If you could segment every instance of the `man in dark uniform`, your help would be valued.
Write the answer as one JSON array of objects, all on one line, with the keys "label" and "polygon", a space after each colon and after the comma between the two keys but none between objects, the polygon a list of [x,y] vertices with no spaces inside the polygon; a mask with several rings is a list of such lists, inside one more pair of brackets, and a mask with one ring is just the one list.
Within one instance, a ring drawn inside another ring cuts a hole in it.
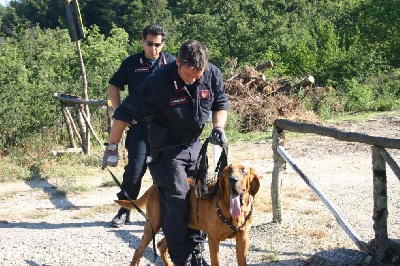
[{"label": "man in dark uniform", "polygon": [[[157,25],[150,25],[143,29],[142,38],[143,52],[134,54],[125,59],[109,81],[109,94],[114,111],[121,104],[120,91],[124,89],[125,85],[128,85],[129,95],[142,83],[145,78],[162,67],[171,62],[175,62],[175,56],[161,52],[166,38],[163,28]],[[127,133],[127,137],[125,142],[125,146],[128,152],[128,162],[124,170],[122,186],[131,199],[136,199],[139,193],[141,186],[141,180],[145,173],[147,167],[145,161],[148,150],[148,140],[147,142],[148,128],[144,119],[138,119],[137,124],[131,125]],[[114,227],[121,227],[130,221],[130,211],[124,208],[120,208],[117,215],[112,220],[111,225]],[[116,196],[120,199],[127,199],[121,190]],[[114,145],[108,146],[107,149],[116,149],[117,143]]]},{"label": "man in dark uniform", "polygon": [[[225,88],[221,71],[216,67],[208,62],[208,48],[203,44],[195,40],[186,41],[180,48],[176,62],[169,64],[155,74],[150,75],[134,93],[126,98],[114,113],[114,121],[109,138],[109,143],[118,143],[127,124],[134,122],[148,114],[155,114],[150,126],[149,135],[150,155],[146,160],[154,182],[159,188],[162,228],[167,241],[170,257],[175,265],[201,265],[203,262],[196,248],[202,240],[200,232],[187,227],[189,212],[189,188],[187,177],[196,177],[196,164],[201,147],[201,143],[199,137],[211,112],[213,128],[210,138],[210,143],[222,146],[226,141],[224,129],[227,118],[227,111],[229,106],[225,92]],[[113,162],[108,159],[118,153],[111,154],[106,152],[103,159],[103,165],[114,166]]]}]

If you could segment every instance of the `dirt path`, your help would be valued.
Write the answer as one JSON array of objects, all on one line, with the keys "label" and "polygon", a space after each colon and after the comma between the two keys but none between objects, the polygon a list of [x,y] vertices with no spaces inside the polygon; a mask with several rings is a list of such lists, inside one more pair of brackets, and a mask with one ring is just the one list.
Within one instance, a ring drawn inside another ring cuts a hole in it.
[{"label": "dirt path", "polygon": [[[90,193],[65,197],[57,192],[57,186],[54,180],[44,180],[25,183],[0,183],[0,265],[128,265],[134,250],[140,240],[145,219],[138,214],[133,214],[133,223],[119,229],[109,228],[110,221],[118,208],[113,202],[117,191],[116,187],[106,188],[100,186],[102,179],[98,176],[82,179],[91,182],[94,188]],[[282,181],[283,224],[272,224],[270,191],[271,173],[273,168],[271,139],[262,143],[252,144],[240,141],[229,145],[229,162],[241,161],[257,170],[262,177],[260,190],[256,197],[256,204],[248,259],[249,265],[305,265],[308,258],[320,251],[340,248],[358,249],[338,224],[333,216],[305,183],[289,166]],[[336,141],[330,138],[310,135],[294,138],[287,137],[285,148],[300,168],[326,195],[337,207],[363,240],[367,242],[374,238],[372,223],[372,168],[370,146],[361,144]],[[373,136],[382,136],[400,139],[400,112],[395,112],[387,116],[361,123],[355,122],[344,122],[333,126],[338,129],[366,133]],[[400,182],[387,166],[389,202],[389,238],[400,239]],[[235,249],[234,241],[221,242],[221,254],[223,265],[236,265],[233,256]],[[143,265],[149,265],[154,257],[150,246],[146,251]],[[400,162],[400,151],[388,150],[395,160]],[[145,188],[152,183],[148,174],[145,178]],[[154,265],[161,265],[159,257]],[[156,238],[163,237],[160,232]]]}]

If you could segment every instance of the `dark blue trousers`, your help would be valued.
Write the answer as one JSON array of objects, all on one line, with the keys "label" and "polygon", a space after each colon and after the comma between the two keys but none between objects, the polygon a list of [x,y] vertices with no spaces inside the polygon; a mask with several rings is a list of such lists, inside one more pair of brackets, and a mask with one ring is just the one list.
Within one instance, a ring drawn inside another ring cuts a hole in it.
[{"label": "dark blue trousers", "polygon": [[[127,132],[127,138],[126,136],[125,146],[128,152],[128,162],[124,169],[123,179],[122,184],[122,189],[126,191],[131,199],[137,199],[141,186],[141,182],[144,175],[146,171],[147,167],[146,163],[145,163],[149,148],[148,139],[148,128],[145,122],[139,122],[136,124],[131,126]],[[127,200],[127,198],[121,190],[117,195],[118,199]]]},{"label": "dark blue trousers", "polygon": [[163,231],[166,238],[170,256],[175,265],[181,265],[185,263],[195,246],[205,241],[205,237],[201,231],[193,230],[188,228],[189,206],[189,185],[187,181],[187,177],[194,177],[197,175],[195,167],[201,147],[200,141],[196,141],[190,145],[178,145],[175,143],[166,143],[165,148],[158,155],[148,166],[154,182],[159,188],[159,197],[161,213],[161,222]]}]

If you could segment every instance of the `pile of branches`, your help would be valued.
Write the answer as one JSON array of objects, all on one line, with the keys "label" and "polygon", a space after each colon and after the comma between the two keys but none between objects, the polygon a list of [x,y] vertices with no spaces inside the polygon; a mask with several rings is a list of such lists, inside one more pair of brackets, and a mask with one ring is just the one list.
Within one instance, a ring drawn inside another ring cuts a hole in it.
[{"label": "pile of branches", "polygon": [[299,122],[320,123],[319,117],[312,112],[306,110],[298,93],[299,88],[308,88],[295,81],[287,78],[275,78],[271,80],[266,80],[264,75],[254,67],[246,67],[229,76],[225,80],[226,90],[232,111],[238,114],[240,121],[240,131],[245,133],[248,132],[262,132],[267,130],[277,118],[284,118]]}]

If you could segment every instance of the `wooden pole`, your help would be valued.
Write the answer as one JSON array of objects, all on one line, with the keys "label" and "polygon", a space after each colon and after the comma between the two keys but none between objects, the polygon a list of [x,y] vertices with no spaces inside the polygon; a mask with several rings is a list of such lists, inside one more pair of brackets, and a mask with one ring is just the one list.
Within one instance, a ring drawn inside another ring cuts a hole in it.
[{"label": "wooden pole", "polygon": [[81,146],[82,144],[82,140],[78,131],[75,124],[74,120],[71,115],[68,108],[66,108],[65,111],[72,127],[73,131],[78,139],[78,140],[80,144]]},{"label": "wooden pole", "polygon": [[[73,24],[73,32],[77,50],[79,59],[80,67],[82,75],[83,91],[83,99],[88,100],[87,85],[87,81],[86,72],[80,45],[80,40],[79,36],[78,31],[75,24]],[[82,142],[82,148],[85,154],[90,154],[91,150],[90,141],[90,133],[87,129],[85,125],[82,121],[81,113],[77,110],[77,119],[80,126]],[[75,22],[78,18],[79,14],[76,14],[72,7],[68,9],[69,14]],[[84,109],[86,116],[90,123],[90,114],[88,105],[84,105]],[[69,4],[72,0],[66,0],[66,3]]]},{"label": "wooden pole", "polygon": [[281,193],[281,177],[285,168],[285,162],[282,158],[277,152],[277,148],[284,145],[285,134],[283,130],[274,127],[273,136],[273,140],[272,145],[274,166],[272,174],[271,187],[272,209],[273,218],[272,216],[272,222],[277,223],[275,222],[282,223],[282,205],[280,191]]},{"label": "wooden pole", "polygon": [[375,236],[375,261],[376,265],[381,265],[385,263],[386,256],[391,248],[391,245],[388,237],[387,228],[388,209],[387,208],[387,185],[386,166],[385,161],[381,154],[382,148],[376,146],[372,146],[372,154],[373,176],[373,197],[374,201],[373,216]]},{"label": "wooden pole", "polygon": [[89,154],[89,152],[87,149],[88,146],[87,141],[88,141],[86,133],[87,131],[86,123],[84,123],[84,119],[83,119],[81,111],[82,107],[80,104],[76,104],[78,105],[75,105],[75,110],[77,119],[77,123],[79,128],[80,134],[82,141],[82,149],[84,153],[85,154]]},{"label": "wooden pole", "polygon": [[83,117],[87,124],[87,128],[88,127],[90,131],[93,135],[101,148],[103,148],[103,145],[100,140],[97,136],[93,128],[90,123],[89,119],[87,118],[85,113],[83,109],[79,110],[81,111]]},{"label": "wooden pole", "polygon": [[[110,100],[100,100],[86,99],[86,100],[74,95],[64,94],[58,95],[56,92],[53,96],[53,98],[59,100],[72,106],[76,104],[81,104],[99,106],[108,106],[108,101]],[[111,111],[111,116],[112,114],[112,109]]]},{"label": "wooden pole", "polygon": [[381,149],[380,155],[381,154],[382,158],[383,157],[386,162],[390,167],[398,179],[400,180],[400,168],[396,162],[390,155],[386,150],[387,149]]},{"label": "wooden pole", "polygon": [[346,132],[331,128],[314,124],[294,122],[289,120],[283,119],[278,119],[274,121],[274,127],[280,128],[284,130],[302,133],[311,133],[334,138],[338,140],[352,142],[356,142],[368,144],[373,146],[377,146],[387,148],[400,149],[400,139],[393,139],[382,137],[371,136],[364,134],[353,132]]},{"label": "wooden pole", "polygon": [[331,212],[334,216],[338,222],[340,226],[344,229],[348,236],[350,237],[360,250],[362,250],[370,254],[374,254],[369,249],[367,243],[364,242],[354,230],[351,225],[347,222],[336,208],[333,203],[331,203],[321,190],[307,177],[295,163],[293,159],[287,154],[283,147],[278,147],[277,150],[282,157],[298,174],[306,183],[318,196],[322,200],[325,205]]},{"label": "wooden pole", "polygon": [[112,120],[113,110],[111,100],[109,100],[107,101],[107,105],[106,109],[108,125],[107,132],[110,133],[111,128],[112,124]]},{"label": "wooden pole", "polygon": [[72,148],[76,148],[76,145],[74,140],[73,131],[71,123],[71,121],[68,115],[69,113],[67,108],[63,103],[61,100],[60,103],[61,107],[65,122],[66,122],[67,131],[69,136],[70,143],[70,147]]}]

